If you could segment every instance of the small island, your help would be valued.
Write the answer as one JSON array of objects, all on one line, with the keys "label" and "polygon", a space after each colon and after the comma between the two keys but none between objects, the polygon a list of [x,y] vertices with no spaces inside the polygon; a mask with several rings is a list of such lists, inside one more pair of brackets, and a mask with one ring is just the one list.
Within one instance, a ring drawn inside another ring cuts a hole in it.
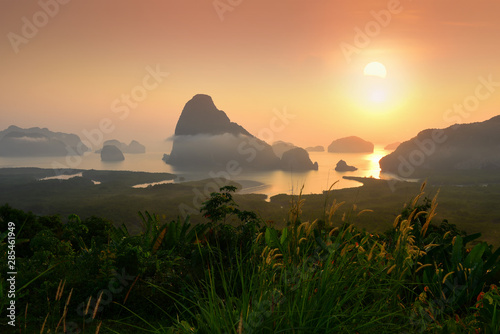
[{"label": "small island", "polygon": [[396,150],[401,143],[399,142],[395,142],[390,144],[389,144],[384,147],[384,150]]},{"label": "small island", "polygon": [[281,168],[284,170],[302,171],[313,170],[318,170],[318,162],[313,163],[310,159],[308,154],[306,150],[298,147],[287,151],[283,153],[281,160]]},{"label": "small island", "polygon": [[105,145],[101,151],[101,161],[108,162],[117,162],[125,160],[125,158],[121,150],[117,147],[113,145]]},{"label": "small island", "polygon": [[346,137],[335,140],[328,146],[328,152],[335,153],[373,153],[374,149],[374,144],[363,139],[359,137],[353,136],[349,136],[351,137]]},{"label": "small island", "polygon": [[[142,154],[146,152],[146,150],[145,146],[141,144],[137,141],[136,140],[132,140],[128,145],[125,143],[118,140],[113,139],[111,140],[106,140],[103,144],[103,146],[110,145],[117,146],[115,147],[119,148],[122,153],[129,154]],[[101,153],[102,149],[96,151],[96,153]]]},{"label": "small island", "polygon": [[307,146],[306,151],[311,152],[324,152],[325,150],[325,148],[323,146],[319,145],[317,146],[312,147],[308,147]]},{"label": "small island", "polygon": [[280,158],[282,158],[283,154],[288,151],[297,147],[293,144],[288,142],[281,141],[277,141],[272,144],[272,146],[273,152]]},{"label": "small island", "polygon": [[359,168],[352,166],[348,165],[344,160],[340,160],[337,164],[335,168],[335,170],[341,172],[351,171],[355,171]]}]

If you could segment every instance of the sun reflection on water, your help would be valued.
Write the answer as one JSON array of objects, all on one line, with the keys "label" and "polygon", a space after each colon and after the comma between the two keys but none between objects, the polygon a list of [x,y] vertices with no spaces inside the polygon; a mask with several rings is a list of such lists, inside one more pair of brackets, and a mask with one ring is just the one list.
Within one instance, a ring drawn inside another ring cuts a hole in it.
[{"label": "sun reflection on water", "polygon": [[366,160],[367,159],[369,163],[368,170],[370,171],[371,177],[378,178],[380,177],[380,172],[381,170],[379,164],[379,160],[386,155],[388,155],[386,151],[382,149],[375,149],[374,152],[366,156]]}]

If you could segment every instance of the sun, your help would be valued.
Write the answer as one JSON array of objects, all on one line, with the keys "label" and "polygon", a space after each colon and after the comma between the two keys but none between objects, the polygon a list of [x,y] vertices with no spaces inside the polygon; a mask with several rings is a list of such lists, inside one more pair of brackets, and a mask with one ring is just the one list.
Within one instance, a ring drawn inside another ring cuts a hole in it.
[{"label": "sun", "polygon": [[386,80],[387,72],[386,67],[382,63],[378,62],[370,62],[365,66],[363,71],[364,79],[363,89],[365,98],[371,103],[380,104],[386,102],[389,94],[388,85],[387,78]]},{"label": "sun", "polygon": [[375,88],[372,88],[368,95],[368,99],[373,102],[377,103],[381,103],[386,101],[388,96],[387,89],[386,91],[385,87],[379,87]]},{"label": "sun", "polygon": [[412,80],[398,59],[394,59],[378,54],[378,58],[372,57],[360,59],[350,67],[345,78],[345,94],[347,103],[362,114],[368,114],[375,117],[392,115],[396,112],[404,107],[412,97],[409,90],[409,84]]},{"label": "sun", "polygon": [[385,66],[382,63],[378,62],[370,62],[364,67],[363,74],[366,76],[373,76],[385,79],[387,75],[387,71]]}]

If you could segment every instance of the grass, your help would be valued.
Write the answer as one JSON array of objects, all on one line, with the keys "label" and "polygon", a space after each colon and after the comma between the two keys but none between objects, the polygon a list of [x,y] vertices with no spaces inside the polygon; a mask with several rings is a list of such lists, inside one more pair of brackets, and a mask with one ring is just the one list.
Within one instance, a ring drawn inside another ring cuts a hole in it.
[{"label": "grass", "polygon": [[[386,269],[375,262],[371,263],[364,261],[364,270],[360,270],[360,265],[353,265],[351,258],[343,255],[341,249],[327,256],[313,260],[305,254],[295,262],[284,261],[282,256],[267,247],[260,256],[255,255],[249,259],[238,253],[234,267],[225,267],[214,250],[204,279],[200,284],[191,286],[192,297],[185,297],[173,291],[168,291],[157,286],[154,287],[177,302],[180,312],[176,315],[166,314],[175,324],[169,328],[172,332],[185,330],[198,333],[277,333],[284,332],[307,333],[371,331],[398,332],[404,327],[405,316],[397,296],[399,282],[390,278]],[[144,321],[146,327],[142,330],[150,330],[157,333],[164,333],[165,329]],[[334,240],[341,241],[341,235]]]},{"label": "grass", "polygon": [[[155,304],[169,318],[168,325],[163,322],[155,324],[140,317],[145,327],[138,327],[144,331],[159,333],[323,333],[338,332],[353,333],[468,332],[474,329],[487,331],[499,326],[496,308],[500,299],[495,287],[489,290],[496,299],[491,304],[494,314],[484,324],[477,321],[486,308],[471,307],[478,293],[486,285],[466,280],[466,294],[461,289],[450,291],[443,287],[447,281],[457,275],[452,269],[459,267],[472,278],[478,265],[482,266],[481,254],[487,249],[483,242],[468,250],[471,255],[460,258],[464,245],[457,234],[447,243],[445,235],[452,236],[452,229],[440,238],[433,235],[431,222],[437,207],[436,196],[427,208],[419,205],[419,200],[424,194],[422,185],[421,192],[410,204],[407,216],[401,215],[394,221],[393,240],[360,230],[350,223],[335,227],[334,213],[340,206],[335,200],[327,210],[325,225],[321,229],[317,229],[317,221],[300,223],[300,212],[305,200],[299,196],[291,205],[288,226],[278,233],[270,227],[256,235],[249,253],[237,252],[229,263],[218,245],[198,243],[198,252],[208,254],[204,267],[205,276],[198,282],[186,283],[190,294],[184,294],[154,285],[150,286],[174,301],[177,311],[173,313],[163,310],[161,305]],[[444,272],[434,268],[436,259],[443,259],[432,252],[446,246],[453,248],[452,260],[456,262]],[[433,293],[438,297],[441,293],[449,305],[440,307],[441,300],[430,297]],[[436,270],[439,274],[436,279],[429,281],[425,275]],[[486,262],[495,262],[498,271],[498,254]],[[434,264],[427,257],[433,253]]]},{"label": "grass", "polygon": [[[470,233],[480,232],[482,235],[480,240],[488,242],[496,247],[500,247],[500,231],[496,228],[496,224],[500,223],[500,198],[500,184],[491,184],[486,187],[479,185],[471,185],[464,187],[459,187],[452,185],[436,185],[427,183],[427,196],[431,198],[439,191],[439,207],[435,221],[439,222],[445,219],[454,224],[460,229]],[[359,178],[363,183],[363,187],[333,190],[332,195],[337,201],[346,203],[336,212],[336,218],[340,219],[343,215],[349,216],[354,214],[354,205],[358,211],[366,209],[374,210],[373,212],[357,217],[355,223],[360,228],[364,228],[373,232],[382,233],[391,227],[392,222],[404,205],[410,202],[415,194],[419,193],[420,183],[398,182],[395,186],[394,192],[385,180]],[[321,194],[303,195],[306,201],[303,210],[303,220],[312,220],[323,216],[323,211],[325,195]],[[262,215],[269,219],[274,220],[283,226],[283,221],[292,196],[283,194],[271,197],[271,203],[278,207],[266,212]]]},{"label": "grass", "polygon": [[[36,328],[36,332],[42,334],[47,333],[74,333],[76,328],[80,328],[74,322],[67,319],[68,311],[73,292],[72,288],[69,293],[65,294],[66,281],[61,280],[58,285],[56,293],[53,298],[47,297],[47,303],[45,306],[47,313],[40,325],[38,319],[33,319],[29,314],[30,304],[26,302],[23,317],[17,320],[19,325],[15,329],[3,325],[2,332],[7,333],[10,329],[12,332],[27,333],[34,332],[34,327]],[[85,319],[82,319],[82,332],[99,334],[102,324],[102,320],[92,325],[86,325]],[[90,299],[84,315],[85,317],[89,313]],[[95,306],[94,310],[97,310],[99,306],[99,299]],[[94,312],[92,319],[96,318]],[[31,305],[31,307],[37,307],[37,305]]]},{"label": "grass", "polygon": [[[55,333],[74,324],[85,333],[325,333],[335,332],[356,333],[470,332],[475,330],[494,333],[500,326],[500,295],[495,284],[499,283],[500,253],[482,239],[462,233],[451,224],[440,224],[440,211],[461,208],[477,221],[482,217],[487,223],[468,226],[469,233],[476,227],[492,229],[487,217],[497,210],[493,203],[499,193],[493,184],[481,193],[479,187],[442,187],[440,191],[432,185],[398,183],[394,192],[381,180],[365,180],[364,188],[332,190],[321,195],[275,196],[266,205],[259,196],[233,196],[239,207],[227,192],[220,196],[212,195],[202,208],[202,217],[220,217],[195,231],[187,220],[163,224],[159,215],[142,215],[146,231],[132,236],[124,229],[113,229],[100,245],[91,240],[82,250],[67,240],[77,240],[78,233],[90,237],[79,228],[82,221],[74,220],[49,238],[57,241],[56,253],[50,255],[49,242],[37,256],[46,256],[56,263],[64,258],[68,269],[82,270],[81,275],[65,273],[72,281],[65,282],[64,271],[57,270],[58,280],[47,285],[57,286],[53,295],[40,288],[38,280],[29,283],[33,296],[41,291],[47,292],[47,303],[33,303],[30,295],[22,296],[27,302],[24,311],[19,312],[17,333]],[[120,312],[97,312],[102,296],[96,293],[101,287],[92,287],[87,291],[79,291],[74,287],[90,287],[77,279],[92,267],[102,277],[97,283],[106,288],[112,278],[108,272],[120,262],[135,263],[134,278],[106,309]],[[162,186],[132,193],[148,198],[165,190]],[[258,206],[263,220],[254,221],[255,216],[239,214]],[[83,315],[75,316],[76,305],[84,299],[87,306]],[[34,262],[28,257],[21,261],[27,271]],[[103,181],[106,191],[121,186]],[[33,311],[44,311],[45,317],[32,317]],[[176,197],[174,192],[161,195],[163,199]],[[446,201],[457,194],[462,195],[454,203]],[[477,193],[486,200],[481,203],[473,198]],[[388,204],[394,201],[400,205],[390,208]],[[184,233],[170,233],[173,228]]]}]

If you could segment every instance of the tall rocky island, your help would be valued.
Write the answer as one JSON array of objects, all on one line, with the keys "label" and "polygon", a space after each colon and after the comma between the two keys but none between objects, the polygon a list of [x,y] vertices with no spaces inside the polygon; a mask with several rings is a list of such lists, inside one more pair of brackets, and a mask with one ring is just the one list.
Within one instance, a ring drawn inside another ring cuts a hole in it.
[{"label": "tall rocky island", "polygon": [[233,170],[240,170],[244,168],[250,170],[270,170],[277,169],[310,170],[317,169],[317,164],[313,164],[305,150],[296,150],[286,155],[286,162],[281,160],[274,152],[270,145],[252,135],[240,125],[231,121],[224,111],[217,109],[211,97],[207,95],[198,94],[188,101],[182,111],[175,129],[175,134],[173,138],[173,146],[170,155],[165,155],[163,159],[166,163],[182,169],[193,169],[208,170],[212,169]]}]

